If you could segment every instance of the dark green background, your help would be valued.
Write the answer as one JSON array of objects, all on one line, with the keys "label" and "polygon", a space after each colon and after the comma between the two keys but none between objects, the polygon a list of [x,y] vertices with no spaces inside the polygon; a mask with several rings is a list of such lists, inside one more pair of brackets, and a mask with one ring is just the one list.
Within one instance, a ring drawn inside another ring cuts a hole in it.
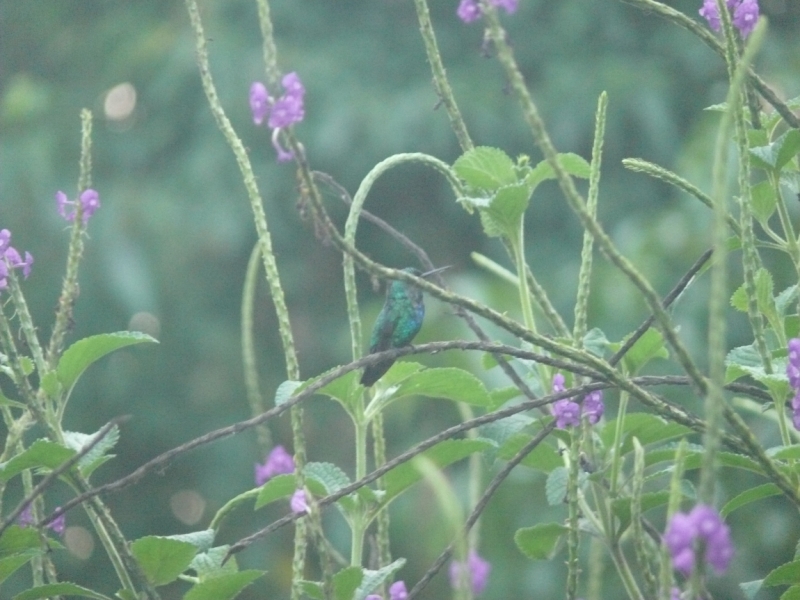
[{"label": "dark green background", "polygon": [[[214,123],[200,85],[184,4],[154,0],[131,3],[91,0],[0,1],[0,227],[12,229],[16,248],[32,251],[37,263],[24,287],[42,337],[48,337],[63,271],[68,233],[54,206],[55,191],[76,195],[80,107],[95,111],[93,183],[104,205],[91,221],[72,338],[128,328],[132,315],[145,311],[158,317],[160,345],[121,351],[92,368],[76,387],[64,426],[90,433],[116,415],[129,414],[115,460],[95,474],[96,482],[112,481],[167,448],[249,416],[242,380],[239,315],[244,270],[256,238],[249,207],[234,159]],[[620,2],[523,0],[516,16],[503,18],[517,57],[558,149],[590,156],[596,100],[603,89],[610,94],[599,215],[614,240],[663,294],[710,242],[707,209],[644,176],[622,170],[620,159],[638,156],[675,170],[707,191],[717,114],[701,110],[725,97],[725,68],[720,59],[686,32]],[[276,0],[272,5],[281,70],[298,72],[306,87],[306,120],[295,129],[314,168],[331,174],[352,193],[372,165],[397,152],[426,152],[452,163],[460,152],[434,91],[410,0]],[[349,360],[349,342],[338,252],[318,240],[297,213],[293,166],[276,164],[267,130],[253,127],[246,100],[249,84],[264,77],[255,5],[245,1],[202,3],[213,73],[225,109],[250,152],[264,201],[305,378]],[[380,179],[366,205],[426,248],[435,263],[454,265],[447,277],[455,288],[517,315],[515,291],[474,268],[469,253],[477,250],[509,265],[500,244],[484,237],[478,219],[463,212],[436,173],[410,165]],[[107,501],[129,538],[202,529],[225,500],[252,486],[253,463],[262,458],[252,431],[194,452]],[[455,18],[456,0],[430,3],[443,59],[474,142],[541,160],[495,60],[482,54],[481,23],[466,26]],[[512,546],[516,528],[565,517],[565,509],[546,507],[543,477],[522,471],[507,482],[484,519],[481,552],[495,565],[486,598],[560,598],[563,593],[563,554],[549,563],[530,563]],[[537,190],[526,220],[529,262],[570,324],[582,232],[551,182]],[[739,557],[721,584],[733,598],[736,582],[759,578],[792,556],[798,517],[775,499],[733,522]],[[431,492],[421,487],[395,505],[393,553],[410,561],[399,576],[414,583],[451,535],[436,516]],[[766,80],[786,98],[800,94],[800,5],[792,0],[761,0],[772,29],[757,62]],[[589,322],[617,340],[646,316],[644,306],[621,276],[598,258]],[[388,410],[389,454],[395,454],[459,418],[444,400],[414,399]],[[338,407],[316,399],[306,412],[310,460],[334,461],[352,474],[351,429]],[[246,598],[276,597],[286,591],[292,532],[286,528],[240,556],[240,564],[271,571]],[[269,397],[285,374],[271,301],[261,290],[257,323],[263,388]],[[65,578],[109,592],[116,589],[110,567],[98,546],[89,561],[57,553]],[[675,313],[687,342],[702,361],[706,281],[700,281]],[[373,257],[399,268],[412,262],[402,249],[370,224],[360,228],[359,243]],[[107,122],[102,111],[106,92],[124,81],[136,86],[136,113],[123,125]],[[194,527],[183,524],[169,510],[170,497],[179,490],[195,490],[208,503],[203,517]],[[284,508],[252,514],[244,508],[222,529],[220,542],[233,542],[283,513]],[[419,339],[448,339],[464,331],[446,307],[429,300],[429,319]],[[360,281],[366,328],[370,326],[382,299],[362,274]],[[422,358],[431,364],[475,365],[477,358],[451,355]],[[347,534],[339,517],[330,516],[331,536],[346,551]],[[287,419],[270,424],[276,443],[291,444]],[[730,344],[749,343],[745,322],[733,320]],[[442,576],[426,591],[425,598],[444,597],[447,587]],[[786,264],[776,261],[778,289],[792,282]],[[700,2],[679,0],[669,4],[696,17]],[[67,500],[69,491],[60,487],[47,496],[48,508]],[[722,485],[721,501],[750,481]],[[84,515],[73,510],[67,523],[88,527]],[[25,584],[19,576],[2,590],[4,597]],[[761,434],[775,444],[773,428],[760,422]],[[341,224],[344,212],[330,196],[331,210]],[[176,599],[184,588],[175,586],[162,597]],[[460,470],[453,479],[465,490]]]}]

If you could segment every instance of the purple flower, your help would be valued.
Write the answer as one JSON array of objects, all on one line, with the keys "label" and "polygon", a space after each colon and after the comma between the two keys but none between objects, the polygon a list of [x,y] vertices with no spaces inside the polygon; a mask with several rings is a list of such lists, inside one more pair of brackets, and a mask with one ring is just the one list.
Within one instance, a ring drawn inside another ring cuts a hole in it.
[{"label": "purple flower", "polygon": [[255,82],[251,85],[249,99],[255,125],[260,125],[266,117],[268,127],[272,129],[272,143],[278,154],[278,162],[285,162],[294,158],[293,153],[281,146],[279,139],[280,132],[285,128],[303,120],[304,116],[304,101],[305,89],[297,73],[291,72],[283,77],[281,82],[284,89],[284,94],[276,100],[270,96],[265,86],[259,82]]},{"label": "purple flower", "polygon": [[597,423],[603,415],[604,411],[603,394],[601,390],[590,392],[584,399],[581,408],[582,415],[588,420],[589,424],[593,425]]},{"label": "purple flower", "polygon": [[721,518],[716,510],[708,505],[698,504],[687,514],[678,512],[674,514],[667,526],[663,539],[664,543],[670,551],[674,568],[688,576],[693,570],[695,563],[695,544],[698,540],[703,542],[705,560],[719,573],[724,572],[728,567],[734,552],[728,527]]},{"label": "purple flower", "polygon": [[461,0],[457,9],[457,16],[465,23],[470,23],[476,21],[482,16],[482,12],[476,0]]},{"label": "purple flower", "polygon": [[[729,11],[733,11],[733,24],[740,32],[743,38],[746,38],[752,31],[755,26],[759,16],[759,9],[757,0],[726,0],[726,5]],[[719,32],[721,23],[716,0],[703,0],[703,4],[699,12],[707,21],[711,29]]]},{"label": "purple flower", "polygon": [[[65,528],[65,514],[61,512],[61,507],[56,507],[55,512],[58,516],[48,523],[47,527],[51,529],[58,535],[63,535]],[[27,504],[17,518],[17,524],[23,528],[32,526],[34,522],[31,505]]]},{"label": "purple flower", "polygon": [[580,423],[580,407],[577,403],[565,398],[557,401],[552,406],[552,410],[553,414],[556,418],[556,427],[563,430],[569,426],[578,426]]},{"label": "purple flower", "polygon": [[565,380],[564,375],[560,373],[556,373],[553,378],[552,385],[552,389],[553,393],[557,393],[565,391]]},{"label": "purple flower", "polygon": [[290,500],[290,507],[293,513],[298,514],[306,514],[311,511],[307,501],[305,492],[302,488],[295,491]]},{"label": "purple flower", "polygon": [[83,191],[80,195],[78,201],[70,201],[65,193],[61,191],[56,192],[56,201],[59,214],[66,220],[72,222],[77,214],[79,205],[81,211],[83,224],[85,225],[89,219],[100,206],[99,193],[93,189],[90,188]]},{"label": "purple flower", "polygon": [[490,563],[479,556],[475,550],[470,550],[466,564],[460,561],[453,561],[450,566],[449,575],[451,586],[454,590],[460,589],[468,577],[471,586],[473,595],[480,595],[486,586],[491,569]]},{"label": "purple flower", "polygon": [[389,589],[389,600],[407,600],[408,594],[404,581],[400,580],[392,584]]},{"label": "purple flower", "polygon": [[376,594],[371,594],[367,596],[366,596],[365,600],[383,600],[383,599],[380,595]]},{"label": "purple flower", "polygon": [[8,285],[7,279],[9,275],[10,269],[21,269],[25,280],[30,274],[32,265],[34,261],[32,255],[26,250],[24,260],[14,246],[10,246],[11,238],[11,231],[4,229],[0,231],[0,290],[6,289]]},{"label": "purple flower", "polygon": [[512,14],[517,11],[518,5],[518,0],[489,0],[490,4],[496,7],[503,8],[508,14]]},{"label": "purple flower", "polygon": [[249,102],[255,125],[261,125],[268,113],[270,108],[270,98],[266,88],[263,83],[257,81],[252,83],[249,96]]},{"label": "purple flower", "polygon": [[800,338],[793,338],[788,341],[788,354],[787,375],[790,384],[796,391],[800,389]]},{"label": "purple flower", "polygon": [[734,26],[738,28],[743,38],[747,38],[754,28],[759,18],[759,8],[757,0],[742,0],[740,4],[735,9],[733,19]]},{"label": "purple flower", "polygon": [[263,464],[255,463],[255,480],[256,486],[261,486],[276,475],[293,473],[295,468],[293,458],[285,449],[281,444],[273,448]]}]

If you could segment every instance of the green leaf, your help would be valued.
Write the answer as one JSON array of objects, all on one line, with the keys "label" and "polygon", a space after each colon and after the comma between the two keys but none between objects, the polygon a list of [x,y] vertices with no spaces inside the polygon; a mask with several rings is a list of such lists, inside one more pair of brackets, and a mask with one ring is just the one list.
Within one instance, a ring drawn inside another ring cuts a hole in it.
[{"label": "green leaf", "polygon": [[223,574],[203,580],[195,585],[184,595],[183,600],[230,600],[237,596],[244,588],[248,586],[256,579],[264,575],[265,571],[255,570],[245,570],[240,572]]},{"label": "green leaf", "polygon": [[785,368],[778,368],[777,360],[773,361],[774,373],[766,373],[759,354],[752,344],[748,346],[742,346],[732,349],[728,354],[725,361],[726,367],[725,384],[729,383],[744,376],[749,376],[766,386],[773,397],[780,397],[787,396],[790,390]]},{"label": "green leaf", "polygon": [[748,301],[745,286],[743,282],[736,290],[732,295],[730,301],[731,306],[737,310],[746,313],[748,309]]},{"label": "green leaf", "polygon": [[179,534],[168,536],[164,538],[192,544],[198,552],[205,552],[211,549],[216,533],[214,529],[209,529],[183,534]]},{"label": "green leaf", "polygon": [[551,471],[547,477],[545,489],[547,501],[550,506],[558,506],[562,505],[566,502],[567,494],[567,487],[569,474],[567,468],[563,466],[559,466]]},{"label": "green leaf", "polygon": [[357,589],[354,596],[354,600],[362,600],[396,572],[405,565],[406,561],[403,557],[378,570],[363,569],[363,580]]},{"label": "green leaf", "polygon": [[795,284],[785,289],[776,296],[775,301],[776,309],[781,317],[785,316],[788,308],[796,303],[798,296],[798,286]]},{"label": "green leaf", "polygon": [[41,542],[39,534],[34,528],[23,528],[16,525],[10,525],[0,538],[0,558],[4,558],[14,556],[32,551],[40,552]]},{"label": "green leaf", "polygon": [[276,390],[274,402],[276,407],[281,405],[291,398],[294,393],[304,382],[288,380],[281,383]]},{"label": "green leaf", "polygon": [[335,600],[353,600],[354,596],[356,590],[363,580],[363,569],[359,566],[351,566],[337,572],[332,578],[333,582],[334,596]]},{"label": "green leaf", "polygon": [[758,592],[761,588],[764,580],[755,580],[753,581],[740,583],[739,586],[742,592],[747,600],[753,600]]},{"label": "green leaf", "polygon": [[791,128],[769,145],[750,148],[750,154],[753,159],[753,163],[760,168],[774,172],[779,171],[800,152],[800,131]]},{"label": "green leaf", "polygon": [[527,557],[533,560],[550,560],[554,556],[563,536],[568,532],[568,528],[557,523],[545,523],[517,530],[514,536],[514,541],[521,552]]},{"label": "green leaf", "polygon": [[75,596],[100,600],[110,600],[108,596],[92,590],[72,583],[62,582],[63,583],[48,584],[32,588],[15,596],[13,600],[28,600],[45,599],[60,595],[69,596]]},{"label": "green leaf", "polygon": [[[591,168],[589,163],[579,155],[572,153],[562,153],[557,156],[559,163],[570,175],[588,180],[590,174]],[[547,161],[543,160],[536,165],[527,176],[526,182],[530,187],[532,193],[541,182],[550,179],[555,179],[555,172]]]},{"label": "green leaf", "polygon": [[777,201],[774,189],[768,180],[764,180],[751,187],[752,210],[755,217],[762,225],[768,222],[775,210],[777,205]]},{"label": "green leaf", "polygon": [[292,474],[284,474],[273,477],[262,486],[256,501],[254,509],[257,510],[266,505],[280,499],[290,497],[294,492],[296,488],[296,477]]},{"label": "green leaf", "polygon": [[324,488],[325,495],[329,495],[338,491],[347,486],[351,483],[350,479],[342,469],[333,463],[317,462],[308,462],[304,468],[304,473],[306,477],[318,481]]},{"label": "green leaf", "polygon": [[515,386],[508,386],[510,387],[499,388],[491,390],[489,393],[491,399],[490,404],[487,409],[491,411],[498,409],[509,401],[520,396],[520,390]]},{"label": "green leaf", "polygon": [[[621,449],[621,455],[627,454],[633,449],[632,438],[636,437],[643,446],[662,442],[686,436],[694,432],[687,427],[676,423],[667,422],[660,417],[647,413],[629,413],[624,416],[623,428],[624,438]],[[613,442],[616,428],[616,418],[606,423],[599,434],[606,447],[610,447]]]},{"label": "green leaf", "polygon": [[224,564],[222,562],[225,558],[230,547],[229,544],[208,549],[207,551],[198,553],[191,562],[188,568],[195,571],[200,581],[213,577],[228,573],[234,573],[238,571],[238,567],[235,556],[231,556]]},{"label": "green leaf", "polygon": [[780,597],[780,600],[800,600],[800,586],[792,586],[785,591]]},{"label": "green leaf", "polygon": [[40,383],[41,389],[51,398],[56,398],[58,395],[61,387],[57,375],[55,371],[50,371],[43,376]]},{"label": "green leaf", "polygon": [[482,425],[479,429],[479,435],[481,438],[488,439],[494,442],[497,447],[502,446],[506,441],[529,425],[534,422],[533,418],[523,414],[517,414]]},{"label": "green leaf", "polygon": [[[549,473],[560,466],[563,466],[563,461],[557,449],[545,442],[541,442],[522,460],[521,464],[533,469],[539,470],[545,473]],[[510,459],[514,456],[531,440],[532,436],[525,433],[520,433],[509,439],[497,452],[498,457],[506,460]]]},{"label": "green leaf", "polygon": [[[340,402],[345,409],[349,412],[355,405],[356,399],[361,393],[357,384],[360,374],[356,371],[351,371],[331,382],[317,391],[318,394],[326,395]],[[306,382],[303,387],[309,383],[318,379],[318,377]]]},{"label": "green leaf", "polygon": [[[78,465],[82,475],[87,478],[102,464],[112,457],[105,454],[114,447],[119,439],[119,429],[115,424],[106,434],[103,439],[96,444],[91,450],[78,461]],[[64,431],[64,442],[67,447],[79,452],[94,440],[97,434],[87,434],[76,432]]]},{"label": "green leaf", "polygon": [[638,373],[640,369],[654,358],[660,358],[669,359],[669,353],[665,345],[662,334],[656,329],[652,328],[644,333],[633,345],[629,351],[624,356],[623,360],[629,373],[632,375]]},{"label": "green leaf", "polygon": [[436,398],[444,398],[483,407],[488,407],[492,405],[492,399],[482,382],[468,371],[452,368],[434,368],[421,370],[411,374],[402,381],[391,395],[392,402],[398,399],[409,396],[424,396]]},{"label": "green leaf", "polygon": [[139,563],[147,579],[155,586],[164,585],[173,581],[188,568],[197,552],[196,546],[192,543],[156,536],[148,536],[136,540],[131,543],[131,551]]},{"label": "green leaf", "polygon": [[768,497],[781,494],[780,490],[775,484],[767,483],[749,489],[739,494],[724,505],[719,514],[724,518],[737,509],[756,501]]},{"label": "green leaf", "polygon": [[24,470],[39,467],[44,467],[50,469],[55,469],[74,456],[76,452],[52,441],[42,439],[34,441],[31,446],[5,463],[0,464],[0,481],[5,482]]},{"label": "green leaf", "polygon": [[[612,502],[612,509],[619,522],[619,532],[625,531],[630,524],[631,520],[631,512],[632,498],[626,497],[617,499]],[[641,511],[643,513],[653,508],[666,505],[669,500],[670,491],[662,491],[660,492],[650,492],[641,494]]]},{"label": "green leaf", "polygon": [[492,192],[503,186],[516,183],[517,179],[515,164],[507,154],[498,148],[483,146],[469,150],[456,160],[453,167],[458,177],[465,181],[470,187],[485,190]]},{"label": "green leaf", "polygon": [[302,593],[308,596],[314,600],[325,600],[323,587],[320,582],[304,580],[305,581],[301,581],[300,586],[302,590]]},{"label": "green leaf", "polygon": [[8,406],[25,410],[28,407],[23,403],[12,400],[8,398],[0,390],[0,406]]},{"label": "green leaf", "polygon": [[[502,232],[502,236],[514,240],[518,235],[521,221],[528,206],[531,196],[531,190],[527,184],[520,184],[508,185],[498,190],[484,211],[491,219],[498,230]],[[491,231],[487,230],[487,235],[494,235]]]},{"label": "green leaf", "polygon": [[[469,456],[474,453],[485,451],[493,446],[489,441],[469,439],[457,440],[444,440],[421,454],[441,468]],[[386,494],[382,501],[382,505],[386,505],[393,499],[412,485],[421,479],[422,475],[410,462],[406,462],[389,471],[384,477]]]},{"label": "green leaf", "polygon": [[126,346],[148,342],[158,343],[153,337],[140,332],[127,331],[108,334],[102,334],[85,338],[74,343],[64,352],[59,361],[57,369],[58,378],[62,385],[69,395],[78,378],[90,365],[111,352]]},{"label": "green leaf", "polygon": [[599,357],[604,357],[608,351],[611,345],[603,331],[598,328],[591,328],[586,334],[583,339],[583,346],[586,350]]},{"label": "green leaf", "polygon": [[767,317],[773,324],[777,319],[777,313],[774,300],[774,286],[772,276],[770,272],[764,268],[761,268],[757,271],[755,279],[757,304],[759,311]]},{"label": "green leaf", "polygon": [[30,550],[23,553],[10,556],[0,559],[0,585],[4,581],[17,570],[31,560],[35,556],[43,554],[43,551],[38,551]]},{"label": "green leaf", "polygon": [[782,565],[771,571],[763,581],[763,585],[767,586],[784,585],[795,585],[800,584],[800,560],[796,560]]}]

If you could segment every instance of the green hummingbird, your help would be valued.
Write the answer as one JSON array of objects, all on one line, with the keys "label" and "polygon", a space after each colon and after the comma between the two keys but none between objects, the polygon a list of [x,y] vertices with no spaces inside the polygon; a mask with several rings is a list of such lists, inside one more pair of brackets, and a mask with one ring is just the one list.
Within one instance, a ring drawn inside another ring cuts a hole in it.
[{"label": "green hummingbird", "polygon": [[[415,285],[396,280],[391,282],[387,290],[386,299],[373,328],[370,340],[369,354],[409,345],[421,328],[425,312],[422,290]],[[396,360],[388,359],[364,368],[360,383],[367,387],[371,386],[386,373]],[[415,268],[406,268],[402,271],[420,277],[426,277],[450,267],[446,266],[423,273]]]}]

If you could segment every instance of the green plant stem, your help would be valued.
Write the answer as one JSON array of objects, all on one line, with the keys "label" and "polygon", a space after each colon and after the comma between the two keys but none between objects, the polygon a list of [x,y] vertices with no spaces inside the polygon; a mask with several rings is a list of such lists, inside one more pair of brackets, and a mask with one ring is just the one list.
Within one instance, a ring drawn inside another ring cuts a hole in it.
[{"label": "green plant stem", "polygon": [[579,548],[579,518],[578,481],[580,473],[580,461],[579,457],[580,447],[580,431],[576,429],[570,432],[571,440],[568,454],[569,458],[569,472],[567,484],[568,518],[568,536],[567,543],[568,551],[566,593],[567,600],[575,600],[577,593],[578,579],[580,571],[578,552]]},{"label": "green plant stem", "polygon": [[[58,303],[53,330],[48,346],[46,357],[49,369],[55,368],[63,346],[65,336],[72,320],[73,307],[79,293],[78,284],[78,267],[83,254],[86,226],[83,222],[82,215],[82,204],[77,202],[77,211],[72,226],[65,275]],[[81,114],[81,145],[80,172],[78,182],[78,195],[91,186],[91,151],[92,113],[87,109],[82,109]]]},{"label": "green plant stem", "polygon": [[[255,244],[248,263],[242,297],[242,317],[241,326],[244,379],[247,397],[252,417],[262,413],[267,409],[265,400],[260,390],[255,348],[254,330],[253,329],[254,303],[258,277],[258,269],[260,257],[260,244]],[[271,449],[271,436],[269,430],[264,423],[256,427],[257,440],[262,453],[266,454]]]},{"label": "green plant stem", "polygon": [[[392,563],[389,532],[390,522],[388,506],[380,510],[376,516],[377,525],[378,569]],[[379,411],[371,421],[373,436],[373,450],[375,465],[376,468],[383,466],[386,462],[386,446],[384,432],[384,426],[383,413]],[[382,477],[377,480],[376,485],[377,489],[382,491],[385,490],[385,479]]]},{"label": "green plant stem", "polygon": [[426,0],[415,0],[415,6],[422,36],[433,77],[433,82],[438,96],[448,115],[453,130],[463,151],[466,152],[474,147],[462,117],[446,75],[445,69],[441,59]]},{"label": "green plant stem", "polygon": [[[594,239],[588,228],[584,233],[574,317],[573,339],[577,345],[582,345],[584,336],[586,335],[588,306],[591,279]],[[595,123],[595,134],[593,146],[588,195],[587,210],[592,217],[596,219],[600,175],[601,171],[603,142],[605,127],[605,119],[607,103],[607,94],[603,91],[598,100]]]},{"label": "green plant stem", "polygon": [[[205,35],[196,0],[185,0],[195,40],[195,48],[201,81],[214,119],[231,149],[237,162],[250,203],[259,240],[268,285],[275,309],[286,366],[287,379],[300,381],[300,371],[288,311],[273,250],[266,216],[254,173],[246,150],[224,111],[218,96],[210,70]],[[307,542],[307,527],[303,518],[296,522],[295,549],[293,560],[292,600],[299,600],[301,593],[301,581],[304,576]],[[306,461],[302,409],[298,406],[291,409],[291,424],[293,436],[297,484],[297,490],[304,487],[303,467]],[[269,18],[268,0],[261,0],[267,10],[259,17]],[[271,24],[261,24],[262,32],[266,28],[271,32]],[[265,48],[275,43],[266,39]]]},{"label": "green plant stem", "polygon": [[524,253],[524,219],[520,219],[519,232],[516,239],[510,239],[509,242],[511,246],[515,264],[517,270],[518,292],[523,317],[523,321],[527,329],[536,332],[536,327],[531,302],[531,298],[526,275],[527,270],[527,265]]}]

